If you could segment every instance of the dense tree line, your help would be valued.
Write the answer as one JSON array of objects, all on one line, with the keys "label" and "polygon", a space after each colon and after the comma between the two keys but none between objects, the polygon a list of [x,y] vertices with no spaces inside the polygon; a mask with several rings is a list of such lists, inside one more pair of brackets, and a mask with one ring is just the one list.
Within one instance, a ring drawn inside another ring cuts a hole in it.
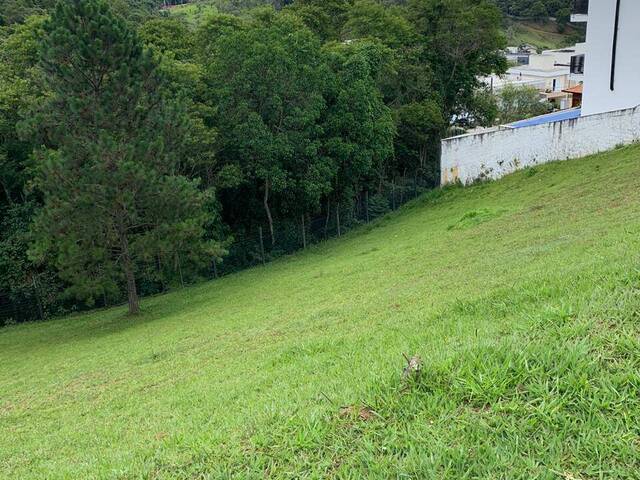
[{"label": "dense tree line", "polygon": [[514,16],[523,17],[541,18],[565,16],[571,10],[572,4],[572,0],[494,0],[501,10],[506,14]]},{"label": "dense tree line", "polygon": [[26,311],[15,320],[49,316],[72,309],[112,304],[128,298],[130,312],[138,312],[138,296],[164,291],[169,286],[211,277],[239,239],[253,237],[264,228],[266,248],[277,248],[277,233],[290,226],[299,228],[318,218],[336,225],[338,234],[356,209],[382,205],[384,189],[409,178],[429,187],[439,182],[439,139],[452,127],[491,124],[498,110],[476,78],[505,69],[500,12],[490,0],[411,0],[401,5],[373,0],[297,0],[245,11],[241,16],[218,14],[195,26],[173,16],[159,15],[143,0],[131,4],[140,15],[105,0],[67,0],[53,8],[43,0],[3,0],[21,6],[0,33],[0,304],[34,305],[38,315]]}]

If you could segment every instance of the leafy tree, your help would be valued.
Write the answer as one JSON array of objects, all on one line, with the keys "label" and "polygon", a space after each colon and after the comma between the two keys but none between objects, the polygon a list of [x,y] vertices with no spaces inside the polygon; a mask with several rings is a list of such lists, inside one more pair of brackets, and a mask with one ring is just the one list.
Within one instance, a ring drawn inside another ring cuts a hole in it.
[{"label": "leafy tree", "polygon": [[558,26],[559,32],[564,32],[569,24],[571,20],[571,9],[567,7],[558,10],[556,15],[556,19]]},{"label": "leafy tree", "polygon": [[541,22],[545,20],[549,17],[549,13],[544,3],[540,0],[538,0],[532,5],[528,11],[528,15],[535,20]]},{"label": "leafy tree", "polygon": [[[531,16],[540,16],[540,18],[546,18],[550,16],[558,17],[561,10],[566,9],[570,9],[573,0],[493,0],[496,4],[505,14],[522,17]],[[536,5],[537,3],[541,4],[541,7]]]},{"label": "leafy tree", "polygon": [[[220,127],[219,147],[224,176],[229,184],[237,187],[232,203],[244,210],[237,213],[236,218],[246,218],[246,210],[255,210],[256,204],[260,205],[269,226],[272,243],[275,243],[274,222],[274,203],[282,209],[294,198],[312,206],[329,189],[331,176],[325,158],[319,155],[320,135],[319,120],[325,107],[323,93],[328,73],[322,62],[319,40],[293,16],[270,14],[248,28],[222,34],[216,46],[212,63],[208,67],[210,83],[214,88]],[[249,205],[235,195],[253,200]]]},{"label": "leafy tree", "polygon": [[328,98],[328,109],[324,127],[327,137],[324,143],[325,155],[333,161],[336,174],[332,194],[336,208],[336,217],[338,221],[338,232],[340,232],[339,207],[345,203],[349,203],[363,190],[367,191],[372,187],[378,186],[386,174],[386,168],[393,155],[393,141],[395,134],[395,128],[390,109],[385,105],[376,84],[377,77],[386,57],[386,50],[379,43],[367,42],[356,42],[349,44],[334,44],[327,47],[328,60],[334,74]]},{"label": "leafy tree", "polygon": [[291,8],[304,22],[305,24],[323,40],[339,40],[341,33],[353,0],[295,0]]},{"label": "leafy tree", "polygon": [[498,115],[500,123],[504,124],[548,113],[552,110],[551,103],[541,100],[538,90],[535,87],[507,85],[498,93],[498,107],[499,111]]},{"label": "leafy tree", "polygon": [[420,35],[424,47],[421,53],[421,61],[431,66],[434,82],[434,89],[442,106],[443,116],[453,122],[467,117],[469,108],[476,99],[476,92],[480,85],[477,77],[494,73],[501,73],[506,70],[507,64],[502,51],[507,44],[501,28],[501,16],[499,11],[489,0],[411,0],[409,6],[411,19]]},{"label": "leafy tree", "polygon": [[0,18],[2,21],[0,24],[10,24],[23,22],[30,16],[37,15],[41,15],[45,13],[55,5],[56,0],[0,0]]},{"label": "leafy tree", "polygon": [[436,174],[438,159],[440,138],[446,127],[441,106],[434,91],[434,78],[430,65],[424,61],[424,47],[414,25],[407,17],[406,9],[395,5],[387,6],[373,0],[357,0],[350,11],[344,29],[346,38],[375,38],[390,48],[382,63],[377,83],[384,96],[385,101],[392,109],[397,133],[394,146],[395,154],[386,167],[387,173],[391,177],[412,175],[415,179],[419,177],[437,183],[440,177]]},{"label": "leafy tree", "polygon": [[160,69],[168,82],[169,90],[175,94],[181,95],[187,108],[190,125],[183,140],[185,153],[182,168],[190,177],[202,179],[206,186],[211,186],[216,163],[215,156],[215,144],[217,133],[213,123],[214,110],[207,105],[207,86],[205,82],[205,69],[201,61],[207,55],[199,52],[198,40],[192,28],[182,20],[177,18],[167,17],[148,20],[139,30],[140,38],[147,47],[151,48],[158,57]]},{"label": "leafy tree", "polygon": [[439,158],[439,143],[445,124],[440,107],[435,101],[426,100],[422,102],[415,102],[399,107],[395,113],[398,135],[396,139],[395,151],[398,160],[395,166],[396,172],[404,176],[409,172],[416,177],[421,176],[436,184],[439,180],[439,172],[437,165]]},{"label": "leafy tree", "polygon": [[155,51],[169,56],[173,59],[180,61],[186,61],[193,58],[195,51],[195,46],[194,37],[188,25],[185,21],[178,18],[168,17],[152,18],[143,24],[139,30],[140,37],[146,46],[151,48]]},{"label": "leafy tree", "polygon": [[28,17],[23,24],[14,24],[3,29],[6,34],[0,37],[0,302],[7,299],[18,305],[15,322],[33,318],[42,318],[58,311],[60,304],[59,294],[63,284],[51,268],[30,262],[27,254],[30,238],[28,232],[30,223],[40,207],[40,197],[28,187],[34,178],[30,155],[33,148],[32,143],[21,136],[18,127],[22,113],[41,102],[47,94],[36,83],[39,39],[42,35],[43,17]]},{"label": "leafy tree", "polygon": [[34,258],[48,254],[76,296],[90,300],[96,295],[116,293],[123,281],[126,286],[130,314],[139,312],[137,278],[144,265],[161,262],[181,267],[183,259],[198,264],[208,261],[217,253],[215,244],[203,242],[204,206],[208,197],[197,190],[197,183],[179,175],[182,134],[187,123],[183,107],[168,96],[165,82],[150,52],[144,50],[136,34],[112,12],[104,0],[71,0],[59,3],[46,26],[41,65],[45,73],[44,82],[53,95],[37,120],[45,127],[49,141],[57,149],[40,152],[37,183],[44,195],[44,208],[37,218],[34,230],[37,240],[32,253]]},{"label": "leafy tree", "polygon": [[353,6],[348,10],[343,30],[342,37],[349,40],[367,38],[375,38],[391,48],[401,48],[409,45],[417,40],[413,27],[399,7],[387,7],[375,0],[356,0]]}]

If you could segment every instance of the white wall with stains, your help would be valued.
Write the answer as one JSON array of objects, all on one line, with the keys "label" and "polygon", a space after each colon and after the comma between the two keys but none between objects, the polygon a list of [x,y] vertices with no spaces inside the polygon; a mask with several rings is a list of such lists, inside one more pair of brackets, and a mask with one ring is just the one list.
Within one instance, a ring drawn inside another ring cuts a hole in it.
[{"label": "white wall with stains", "polygon": [[496,179],[520,169],[553,161],[577,158],[612,149],[619,145],[631,143],[640,140],[640,107],[587,116],[575,119],[516,129],[499,128],[480,133],[463,135],[442,140],[441,173],[441,185],[459,182],[469,184],[477,180]]}]

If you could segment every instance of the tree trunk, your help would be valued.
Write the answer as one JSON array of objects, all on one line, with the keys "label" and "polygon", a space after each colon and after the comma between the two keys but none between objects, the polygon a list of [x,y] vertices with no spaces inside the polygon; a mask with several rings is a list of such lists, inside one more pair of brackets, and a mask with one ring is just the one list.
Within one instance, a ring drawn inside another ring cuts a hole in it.
[{"label": "tree trunk", "polygon": [[182,270],[181,265],[181,259],[179,253],[177,256],[177,264],[180,278],[181,286],[183,289],[185,286],[185,284]]},{"label": "tree trunk", "polygon": [[305,216],[305,214],[302,214],[301,218],[302,222],[301,226],[302,228],[302,233],[303,249],[307,250],[305,249],[307,248],[306,235]]},{"label": "tree trunk", "polygon": [[121,233],[122,253],[122,262],[127,284],[129,315],[136,315],[140,313],[139,300],[136,284],[133,262],[130,256],[127,234]]},{"label": "tree trunk", "polygon": [[327,213],[325,221],[325,226],[324,230],[325,238],[329,237],[328,236],[328,232],[330,217],[330,200],[331,199],[327,198]]},{"label": "tree trunk", "polygon": [[391,186],[392,190],[392,210],[396,210],[395,188],[395,176],[392,180]]},{"label": "tree trunk", "polygon": [[39,290],[37,286],[35,274],[32,277],[32,284],[37,303],[37,304],[40,320],[44,320],[44,312],[42,303],[40,299]]},{"label": "tree trunk", "polygon": [[269,205],[269,189],[270,187],[269,180],[265,180],[265,189],[263,202],[268,221],[270,231],[271,239],[272,246],[275,246],[275,240],[273,220]]},{"label": "tree trunk", "polygon": [[367,189],[365,192],[365,207],[366,223],[368,223],[370,222],[369,211],[369,192]]},{"label": "tree trunk", "polygon": [[12,206],[14,205],[14,202],[12,198],[9,190],[7,186],[4,182],[2,182],[2,186],[8,201],[9,205]]},{"label": "tree trunk", "polygon": [[259,236],[261,252],[261,256],[263,265],[266,265],[265,254],[264,244],[263,237],[263,231],[261,225],[259,228]]},{"label": "tree trunk", "polygon": [[337,234],[339,238],[341,235],[340,213],[340,205],[338,202],[336,205],[336,214]]},{"label": "tree trunk", "polygon": [[428,145],[424,144],[420,147],[419,151],[419,155],[420,169],[424,169],[426,165],[427,156],[428,152]]},{"label": "tree trunk", "polygon": [[127,281],[128,302],[129,310],[129,315],[136,315],[140,313],[139,301],[136,284],[135,277],[131,263],[130,258],[125,261],[125,273]]}]

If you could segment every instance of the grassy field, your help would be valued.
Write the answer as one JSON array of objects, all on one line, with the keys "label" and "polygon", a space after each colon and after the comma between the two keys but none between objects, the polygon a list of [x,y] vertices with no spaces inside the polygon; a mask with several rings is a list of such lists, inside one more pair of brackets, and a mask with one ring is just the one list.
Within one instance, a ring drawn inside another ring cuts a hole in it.
[{"label": "grassy field", "polygon": [[[391,216],[343,237],[267,266],[143,302],[144,315],[133,320],[117,309],[0,330],[0,479],[297,479],[301,478],[384,479],[638,479],[640,467],[640,146],[579,160],[554,164],[523,171],[497,182],[433,192]],[[419,379],[403,380],[404,355],[420,355],[424,365]]]},{"label": "grassy field", "polygon": [[564,33],[558,32],[556,21],[548,21],[543,23],[531,21],[517,20],[506,17],[504,20],[508,46],[518,46],[524,44],[529,44],[537,47],[542,50],[557,49],[571,45],[575,42],[573,35],[577,32],[569,25]]}]

